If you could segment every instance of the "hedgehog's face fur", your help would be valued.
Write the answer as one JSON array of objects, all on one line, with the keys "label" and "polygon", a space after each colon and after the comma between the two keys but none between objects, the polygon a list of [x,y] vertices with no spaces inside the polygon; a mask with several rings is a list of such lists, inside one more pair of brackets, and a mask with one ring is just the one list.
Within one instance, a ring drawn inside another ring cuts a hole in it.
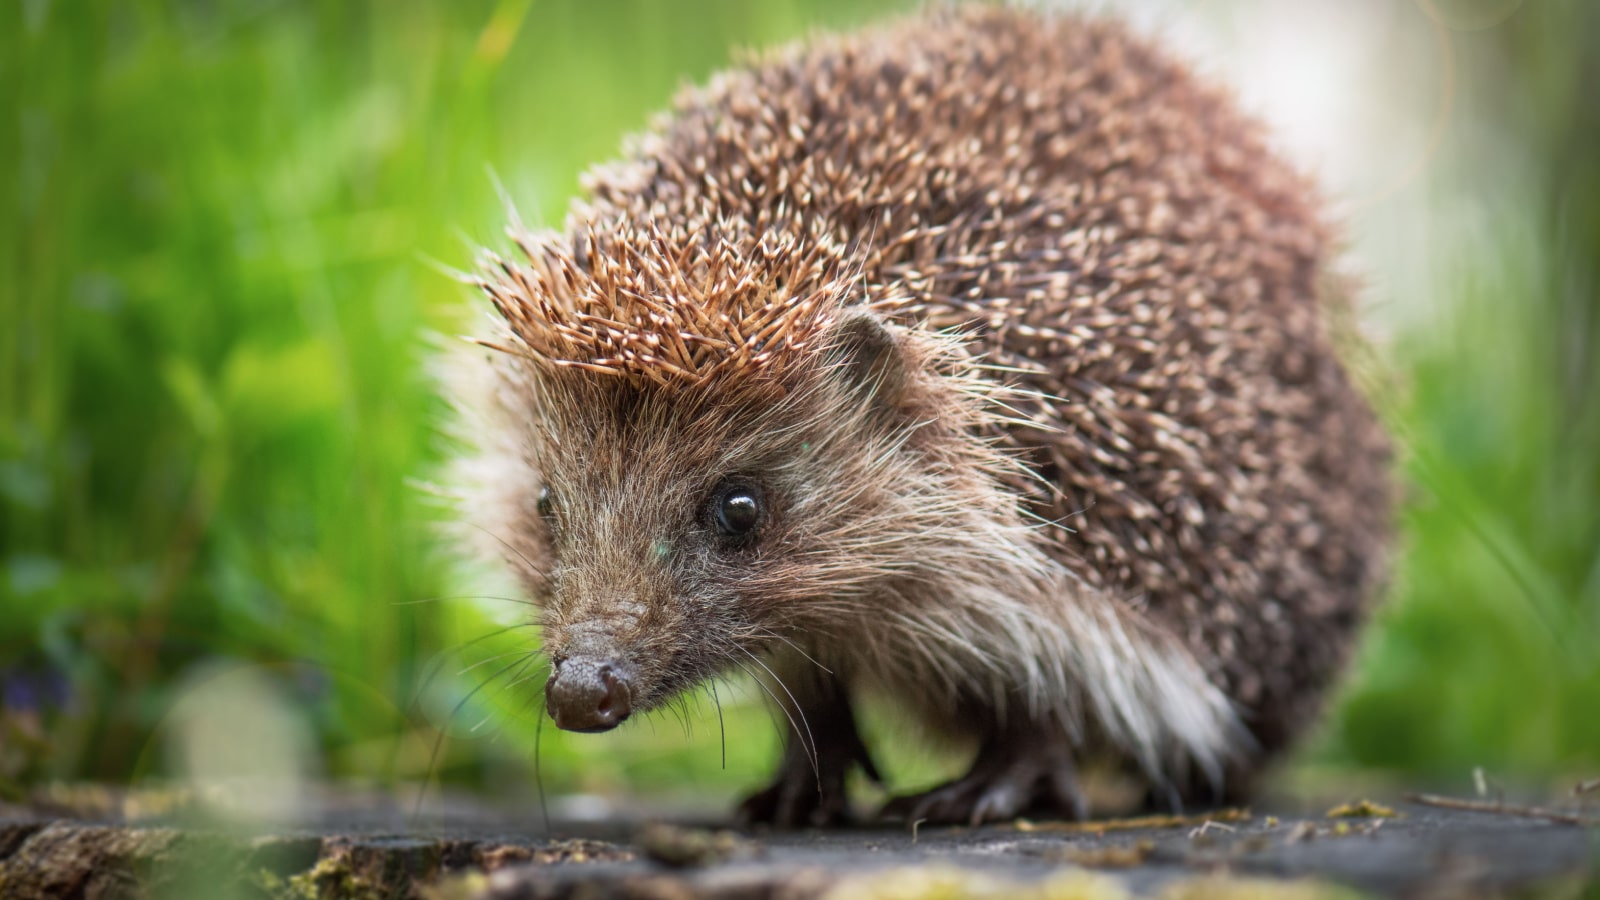
[{"label": "hedgehog's face fur", "polygon": [[[1026,545],[1014,497],[1000,486],[1018,465],[980,436],[997,421],[994,380],[981,378],[959,339],[893,321],[909,301],[892,287],[858,282],[860,247],[839,243],[812,219],[779,208],[765,231],[705,208],[694,227],[674,221],[665,233],[626,215],[584,228],[572,242],[516,232],[527,265],[499,261],[481,282],[506,326],[499,337],[500,406],[506,421],[488,433],[511,441],[490,491],[502,517],[491,529],[540,606],[552,674],[546,689],[549,713],[564,729],[603,730],[723,671],[761,672],[760,652],[782,642],[827,643],[830,637],[861,651],[863,616],[900,616],[929,597],[930,561],[942,571],[996,583],[994,556]],[[876,655],[949,684],[972,679],[948,656],[921,646]]]},{"label": "hedgehog's face fur", "polygon": [[510,531],[520,539],[513,560],[542,608],[545,650],[554,668],[546,691],[551,714],[564,729],[603,730],[725,670],[760,673],[757,657],[774,642],[850,629],[839,610],[862,608],[860,600],[950,548],[949,528],[987,504],[979,476],[989,461],[954,458],[988,451],[959,427],[964,417],[950,412],[979,402],[961,391],[963,378],[939,371],[953,343],[855,311],[831,315],[825,337],[781,372],[704,386],[663,385],[523,357],[505,379],[516,388],[526,429],[526,465],[537,477],[526,479]]}]

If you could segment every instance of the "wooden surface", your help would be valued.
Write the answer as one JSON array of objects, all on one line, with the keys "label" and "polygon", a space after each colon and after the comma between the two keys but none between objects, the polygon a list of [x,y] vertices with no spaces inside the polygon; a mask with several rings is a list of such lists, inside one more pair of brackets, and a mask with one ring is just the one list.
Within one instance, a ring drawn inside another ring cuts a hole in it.
[{"label": "wooden surface", "polygon": [[12,900],[39,898],[422,897],[450,898],[763,897],[1189,897],[1234,896],[1247,888],[1273,896],[1348,896],[1348,889],[1383,896],[1473,896],[1551,890],[1554,896],[1600,896],[1600,830],[1590,821],[1566,822],[1494,811],[1395,803],[1390,816],[1361,815],[1385,810],[1356,806],[1348,817],[1290,816],[1221,812],[1205,816],[1078,824],[1025,822],[980,828],[865,829],[762,834],[620,821],[559,825],[547,833],[538,820],[460,806],[449,815],[419,822],[390,803],[346,803],[314,825],[268,829],[222,828],[168,815],[130,822],[114,808],[75,810],[53,805],[0,807],[0,897]]}]

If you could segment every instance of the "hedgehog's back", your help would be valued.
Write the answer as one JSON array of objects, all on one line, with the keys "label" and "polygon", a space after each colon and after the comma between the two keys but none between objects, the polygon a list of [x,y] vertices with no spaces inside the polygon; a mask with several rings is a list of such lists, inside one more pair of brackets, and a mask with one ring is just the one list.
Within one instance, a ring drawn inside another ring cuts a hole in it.
[{"label": "hedgehog's back", "polygon": [[995,424],[996,435],[1023,452],[1057,491],[1019,480],[1016,488],[1055,528],[1056,555],[1085,580],[1126,598],[1181,635],[1253,714],[1252,724],[1265,746],[1276,747],[1305,719],[1341,663],[1367,599],[1381,582],[1390,504],[1386,437],[1337,359],[1327,318],[1342,311],[1329,270],[1330,244],[1311,185],[1269,152],[1257,125],[1177,64],[1115,24],[1015,10],[986,8],[919,18],[885,30],[783,52],[686,95],[659,131],[638,139],[630,159],[591,176],[592,202],[574,211],[573,233],[645,235],[633,252],[648,256],[651,227],[673,226],[668,249],[689,260],[730,246],[741,259],[761,259],[763,238],[782,228],[791,258],[781,287],[792,298],[809,297],[843,273],[863,279],[858,297],[903,320],[971,331],[973,349],[1009,371],[995,374],[1054,398],[1021,402],[1038,428]]}]

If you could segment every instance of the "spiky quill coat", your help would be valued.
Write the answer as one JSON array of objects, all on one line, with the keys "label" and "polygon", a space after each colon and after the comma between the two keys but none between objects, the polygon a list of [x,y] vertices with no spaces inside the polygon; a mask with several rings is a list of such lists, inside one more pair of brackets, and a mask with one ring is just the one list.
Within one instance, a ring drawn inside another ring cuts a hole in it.
[{"label": "spiky quill coat", "polygon": [[[559,647],[601,628],[632,662],[645,705],[730,668],[781,673],[824,667],[851,689],[878,689],[953,735],[1019,722],[1077,749],[1128,758],[1157,785],[1236,783],[1306,726],[1343,662],[1382,573],[1389,509],[1386,437],[1335,356],[1328,319],[1342,308],[1313,188],[1270,152],[1256,123],[1157,49],[1108,21],[987,8],[923,16],[854,37],[821,39],[755,60],[690,92],[616,163],[593,171],[562,235],[513,230],[524,259],[493,262],[480,282],[500,314],[497,394],[481,437],[492,478],[469,506],[544,607],[547,646]],[[770,473],[776,513],[764,545],[731,562],[683,536],[707,487],[728,471]],[[536,497],[554,488],[563,510],[540,514]]]}]

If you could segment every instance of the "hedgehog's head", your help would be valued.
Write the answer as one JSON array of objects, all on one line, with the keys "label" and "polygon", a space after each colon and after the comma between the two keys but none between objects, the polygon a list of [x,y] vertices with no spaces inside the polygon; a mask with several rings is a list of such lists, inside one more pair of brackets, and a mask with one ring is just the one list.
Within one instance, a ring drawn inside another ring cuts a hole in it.
[{"label": "hedgehog's head", "polygon": [[[545,651],[553,665],[546,691],[549,712],[563,729],[604,730],[706,678],[741,669],[758,675],[762,651],[784,642],[870,640],[869,601],[916,579],[920,568],[952,551],[951,523],[1015,516],[992,486],[997,457],[974,433],[985,401],[954,341],[887,321],[836,281],[713,265],[696,272],[675,266],[645,279],[636,260],[625,283],[611,266],[627,250],[612,244],[580,261],[546,245],[529,248],[532,267],[507,267],[485,286],[510,327],[497,343],[524,477],[506,530],[515,538],[512,558],[542,608]],[[648,259],[662,266],[660,247]]]}]

